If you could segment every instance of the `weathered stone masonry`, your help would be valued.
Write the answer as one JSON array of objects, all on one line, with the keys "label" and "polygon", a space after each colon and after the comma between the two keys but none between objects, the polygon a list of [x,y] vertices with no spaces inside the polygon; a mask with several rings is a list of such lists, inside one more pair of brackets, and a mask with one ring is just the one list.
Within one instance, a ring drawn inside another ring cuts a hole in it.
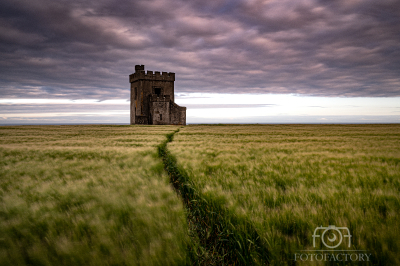
[{"label": "weathered stone masonry", "polygon": [[131,74],[129,77],[131,85],[131,109],[130,124],[143,124],[164,125],[168,124],[175,125],[186,125],[186,107],[181,107],[174,102],[174,89],[175,73],[168,72],[158,72],[148,71],[145,74],[144,65],[135,65],[135,73]]}]

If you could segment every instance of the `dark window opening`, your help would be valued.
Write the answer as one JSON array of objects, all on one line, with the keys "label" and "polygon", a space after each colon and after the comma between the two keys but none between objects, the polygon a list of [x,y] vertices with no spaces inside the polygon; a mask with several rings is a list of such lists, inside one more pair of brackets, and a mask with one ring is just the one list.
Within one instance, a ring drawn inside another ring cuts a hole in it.
[{"label": "dark window opening", "polygon": [[154,90],[156,95],[159,96],[160,96],[161,92],[161,88],[155,88]]},{"label": "dark window opening", "polygon": [[160,121],[162,121],[162,114],[160,114]]},{"label": "dark window opening", "polygon": [[134,90],[134,98],[137,99],[137,87],[135,87]]}]

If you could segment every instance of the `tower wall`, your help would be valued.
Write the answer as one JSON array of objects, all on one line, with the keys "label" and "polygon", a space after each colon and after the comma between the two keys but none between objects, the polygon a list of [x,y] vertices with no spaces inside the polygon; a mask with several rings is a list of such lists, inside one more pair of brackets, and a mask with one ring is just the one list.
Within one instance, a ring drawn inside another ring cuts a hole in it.
[{"label": "tower wall", "polygon": [[170,112],[170,124],[177,125],[186,125],[186,107],[182,107],[173,102],[171,103]]},{"label": "tower wall", "polygon": [[184,119],[182,120],[183,114],[182,116],[183,109],[174,103],[174,89],[175,73],[167,72],[157,72],[149,71],[145,72],[144,65],[135,65],[135,72],[128,77],[131,84],[131,111],[130,124],[186,124],[186,109],[184,106]]},{"label": "tower wall", "polygon": [[153,125],[165,125],[170,124],[170,112],[171,112],[170,108],[171,104],[170,103],[171,101],[169,95],[164,96],[162,97],[158,97],[158,96],[154,94],[150,96],[150,102],[151,106],[150,111]]}]

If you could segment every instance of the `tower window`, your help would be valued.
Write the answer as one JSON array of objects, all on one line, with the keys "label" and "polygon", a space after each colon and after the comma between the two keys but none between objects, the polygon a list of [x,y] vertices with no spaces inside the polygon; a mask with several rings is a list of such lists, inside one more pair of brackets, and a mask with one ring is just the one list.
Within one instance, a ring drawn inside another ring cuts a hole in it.
[{"label": "tower window", "polygon": [[160,121],[162,121],[162,114],[160,114]]},{"label": "tower window", "polygon": [[137,87],[135,87],[134,90],[134,98],[137,99]]},{"label": "tower window", "polygon": [[158,96],[160,96],[161,92],[161,88],[154,88],[154,93]]}]

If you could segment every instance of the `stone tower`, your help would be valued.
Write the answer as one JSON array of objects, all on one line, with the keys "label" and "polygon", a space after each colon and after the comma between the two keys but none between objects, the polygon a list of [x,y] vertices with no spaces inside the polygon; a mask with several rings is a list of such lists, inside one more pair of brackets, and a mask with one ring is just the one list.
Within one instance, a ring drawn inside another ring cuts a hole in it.
[{"label": "stone tower", "polygon": [[159,72],[148,71],[145,74],[144,65],[135,65],[135,73],[131,74],[129,77],[131,85],[131,98],[130,121],[130,125],[139,124],[168,125],[186,125],[186,107],[181,107],[174,102],[174,89],[175,73]]}]

